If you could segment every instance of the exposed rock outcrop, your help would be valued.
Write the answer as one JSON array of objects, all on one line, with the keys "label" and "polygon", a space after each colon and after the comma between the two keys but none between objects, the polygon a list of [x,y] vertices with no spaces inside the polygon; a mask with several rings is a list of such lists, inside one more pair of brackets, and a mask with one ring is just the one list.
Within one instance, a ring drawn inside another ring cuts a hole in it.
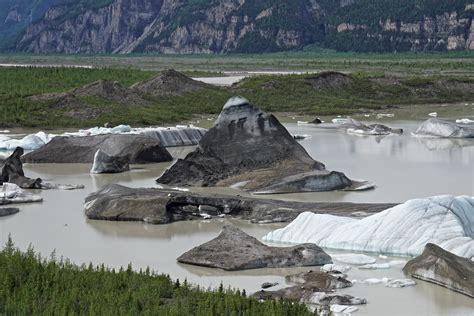
[{"label": "exposed rock outcrop", "polygon": [[129,156],[131,164],[139,164],[157,162],[171,161],[172,157],[168,151],[163,147],[159,141],[143,135],[123,134],[107,134],[103,135],[76,137],[54,137],[49,143],[30,153],[23,157],[23,161],[31,163],[93,163],[95,154],[99,149],[113,156]]},{"label": "exposed rock outcrop", "polygon": [[310,203],[263,199],[250,198],[216,194],[203,194],[164,189],[136,188],[130,188],[115,184],[105,186],[98,191],[89,195],[86,199],[84,205],[86,216],[91,219],[125,221],[143,221],[155,224],[164,224],[175,221],[201,218],[199,209],[205,209],[209,215],[227,214],[244,218],[256,223],[289,222],[302,212],[307,211],[326,214],[334,214],[342,216],[358,216],[362,210],[366,214],[372,214],[393,206],[393,204],[366,204],[344,203]]},{"label": "exposed rock outcrop", "polygon": [[[11,38],[18,34],[18,40],[12,43],[16,50],[37,53],[120,53],[145,52],[178,53],[265,52],[299,48],[311,44],[348,51],[406,51],[474,49],[474,29],[472,19],[472,6],[462,1],[457,1],[441,5],[432,1],[426,1],[415,7],[408,13],[399,2],[386,0],[372,1],[330,1],[304,0],[293,2],[290,7],[286,1],[258,2],[221,0],[210,3],[169,0],[152,1],[148,0],[113,0],[91,3],[61,2],[52,6],[51,0],[41,0],[51,7],[41,19],[31,19],[24,23],[12,22],[25,17],[20,10],[12,9],[5,18],[7,26],[19,24],[21,29],[13,28]],[[287,21],[282,28],[280,21]]]},{"label": "exposed rock outcrop", "polygon": [[239,97],[233,97],[226,103],[214,126],[204,135],[195,151],[187,155],[185,159],[180,159],[157,180],[158,183],[182,186],[226,186],[239,185],[242,189],[258,193],[274,193],[320,191],[327,191],[343,189],[362,189],[372,187],[369,183],[352,181],[340,172],[326,170],[324,164],[313,160],[301,145],[297,143],[275,116],[265,113],[249,103],[246,99]]},{"label": "exposed rock outcrop", "polygon": [[260,268],[274,268],[296,266],[310,266],[323,265],[328,263],[332,263],[331,257],[324,252],[321,248],[314,244],[303,244],[292,247],[270,247],[263,244],[255,238],[245,233],[237,227],[230,225],[226,225],[219,236],[208,242],[192,249],[179,257],[178,262],[233,271]]},{"label": "exposed rock outcrop", "polygon": [[212,86],[202,82],[194,80],[181,73],[171,69],[170,69],[163,72],[159,75],[143,81],[134,84],[130,87],[142,93],[151,95],[156,97],[165,96],[174,96],[207,88],[212,88]]},{"label": "exposed rock outcrop", "polygon": [[109,173],[119,173],[127,171],[130,169],[129,164],[130,160],[130,156],[111,156],[104,152],[99,149],[95,154],[94,159],[93,166],[90,172],[94,174]]},{"label": "exposed rock outcrop", "polygon": [[421,124],[418,128],[414,134],[415,136],[426,137],[456,138],[474,138],[474,127],[470,126],[462,125],[456,123],[440,120],[436,118],[431,118]]},{"label": "exposed rock outcrop", "polygon": [[429,243],[426,246],[422,254],[408,262],[403,269],[405,273],[413,277],[443,286],[455,291],[469,296],[474,298],[474,261],[468,258],[463,258],[451,253],[436,245]]}]

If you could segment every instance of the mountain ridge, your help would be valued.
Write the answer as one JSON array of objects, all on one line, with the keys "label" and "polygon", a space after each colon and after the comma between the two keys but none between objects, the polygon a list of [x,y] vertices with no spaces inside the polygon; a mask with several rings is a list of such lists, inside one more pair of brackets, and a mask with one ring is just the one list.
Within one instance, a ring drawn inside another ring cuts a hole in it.
[{"label": "mountain ridge", "polygon": [[[375,2],[367,0],[265,0],[257,2],[246,0],[103,0],[95,2],[88,0],[75,1],[67,0],[36,0],[41,1],[55,1],[40,19],[33,21],[17,34],[17,39],[8,47],[12,51],[34,53],[112,53],[120,54],[135,53],[258,53],[300,49],[309,44],[344,51],[368,52],[474,50],[474,0],[454,0],[449,3],[439,0],[394,1],[382,0]],[[0,25],[0,31],[5,27]]]}]

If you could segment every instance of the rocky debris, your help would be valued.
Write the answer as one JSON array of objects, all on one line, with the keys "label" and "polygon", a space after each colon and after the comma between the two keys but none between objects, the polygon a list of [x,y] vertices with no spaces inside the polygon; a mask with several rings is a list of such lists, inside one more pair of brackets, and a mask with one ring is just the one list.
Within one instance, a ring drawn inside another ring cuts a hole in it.
[{"label": "rocky debris", "polygon": [[21,159],[24,152],[23,148],[17,147],[14,151],[6,160],[2,162],[0,161],[1,172],[0,177],[0,183],[12,183],[17,185],[22,188],[27,189],[42,189],[42,181],[40,178],[34,179],[29,178],[25,176],[23,169],[23,165]]},{"label": "rocky debris", "polygon": [[141,93],[151,95],[156,97],[167,96],[174,96],[207,88],[213,88],[213,87],[203,82],[194,80],[183,74],[172,69],[170,69],[163,72],[159,75],[143,81],[133,84],[131,88]]},{"label": "rocky debris", "polygon": [[172,157],[168,151],[164,148],[158,140],[143,135],[127,134],[108,134],[101,135],[78,137],[66,137],[68,136],[55,137],[47,144],[28,154],[23,157],[23,162],[36,163],[93,163],[95,154],[99,149],[109,155],[122,157],[129,156],[131,164],[139,164],[157,162],[172,161]]},{"label": "rocky debris", "polygon": [[436,118],[430,118],[421,124],[413,135],[421,137],[430,137],[453,138],[474,138],[474,127],[465,125],[461,125],[456,123],[440,120]]},{"label": "rocky debris", "polygon": [[403,134],[403,129],[394,129],[382,124],[371,124],[367,125],[360,122],[351,118],[347,118],[340,126],[339,128],[344,129],[350,134],[361,135],[380,135],[399,134]]},{"label": "rocky debris", "polygon": [[[426,243],[434,243],[458,255],[469,258],[474,257],[474,197],[442,195],[420,199],[413,199],[378,213],[359,219],[306,212],[299,215],[295,220],[285,227],[269,233],[262,238],[267,242],[292,243],[312,242],[320,246],[335,249],[415,256],[421,254]],[[337,256],[332,257],[337,260]]]},{"label": "rocky debris", "polygon": [[328,171],[323,164],[312,159],[302,146],[293,138],[275,116],[261,111],[242,97],[233,97],[226,103],[214,126],[202,138],[197,148],[184,159],[180,159],[157,180],[158,183],[181,186],[232,186],[240,183],[242,189],[262,194],[320,191],[327,191],[347,189],[366,189],[374,186],[364,182],[359,182],[351,180],[342,173],[334,171]]},{"label": "rocky debris", "polygon": [[261,268],[274,268],[296,266],[311,266],[327,264],[332,262],[331,257],[324,252],[321,248],[314,244],[303,244],[292,247],[270,247],[262,243],[255,238],[245,233],[237,227],[230,225],[225,225],[220,235],[214,239],[204,244],[194,248],[179,257],[177,262],[195,265],[222,269],[232,271]]},{"label": "rocky debris", "polygon": [[311,203],[264,199],[228,195],[185,192],[179,190],[146,188],[130,188],[116,184],[111,184],[88,196],[84,205],[86,216],[91,219],[112,220],[144,221],[156,224],[164,224],[174,221],[186,220],[199,218],[199,208],[204,209],[212,215],[227,214],[249,220],[254,223],[288,222],[294,219],[302,212],[307,211],[344,216],[351,216],[355,211],[365,210],[367,215],[376,213],[394,205],[395,204],[369,204],[343,203]]},{"label": "rocky debris", "polygon": [[412,277],[437,284],[448,288],[452,290],[469,296],[474,298],[474,261],[470,258],[466,258],[460,257],[432,243],[428,243],[421,255],[409,261],[402,270]]},{"label": "rocky debris", "polygon": [[344,305],[350,305],[365,304],[366,300],[343,294],[333,294],[334,290],[351,287],[352,283],[343,277],[335,276],[328,273],[311,271],[285,277],[287,282],[296,285],[274,291],[266,291],[262,290],[253,294],[254,298],[266,300],[283,299],[292,301],[312,304],[325,305],[339,304]]},{"label": "rocky debris", "polygon": [[130,160],[130,156],[111,156],[104,152],[99,149],[95,154],[94,159],[93,166],[90,172],[94,174],[107,173],[119,173],[127,171],[130,169],[129,164]]},{"label": "rocky debris", "polygon": [[8,216],[11,215],[15,214],[19,212],[19,209],[17,208],[0,208],[0,217]]}]

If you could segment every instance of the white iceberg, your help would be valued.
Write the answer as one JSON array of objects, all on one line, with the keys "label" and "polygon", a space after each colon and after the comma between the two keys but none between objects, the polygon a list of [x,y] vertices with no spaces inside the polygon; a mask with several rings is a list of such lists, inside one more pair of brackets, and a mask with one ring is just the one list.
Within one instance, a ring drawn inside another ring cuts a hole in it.
[{"label": "white iceberg", "polygon": [[416,282],[410,279],[398,279],[390,281],[386,285],[386,287],[395,288],[402,288],[416,285]]},{"label": "white iceberg", "polygon": [[465,118],[463,119],[458,119],[457,118],[456,123],[461,124],[469,124],[474,123],[474,120],[469,119]]},{"label": "white iceberg", "polygon": [[389,263],[375,263],[371,264],[367,264],[362,266],[359,266],[359,269],[369,270],[384,269],[389,269],[393,266]]},{"label": "white iceberg", "polygon": [[427,114],[432,117],[437,117],[438,115],[438,113],[437,112],[434,112]]},{"label": "white iceberg", "polygon": [[26,136],[21,139],[3,138],[0,142],[0,150],[9,150],[7,151],[13,150],[18,147],[21,147],[26,150],[33,150],[38,148],[49,142],[52,138],[52,136],[41,131],[35,134],[31,134]]},{"label": "white iceberg", "polygon": [[474,138],[474,127],[470,126],[464,126],[451,122],[440,120],[436,118],[430,118],[421,124],[413,135],[419,137],[431,137],[454,138]]},{"label": "white iceberg", "polygon": [[0,200],[2,200],[11,203],[21,203],[38,202],[42,202],[42,197],[29,193],[22,189],[18,185],[11,183],[4,183],[1,187],[0,194]]},{"label": "white iceberg", "polygon": [[336,272],[344,273],[350,270],[352,266],[346,265],[330,264],[326,264],[319,269],[323,272],[333,272],[338,271]]},{"label": "white iceberg", "polygon": [[447,195],[411,200],[381,212],[362,219],[347,218],[324,214],[316,214],[309,212],[302,213],[295,220],[285,227],[269,233],[263,238],[267,242],[290,243],[314,243],[322,247],[337,249],[415,256],[421,254],[427,243],[433,243],[457,255],[470,258],[474,256],[474,197],[464,196],[455,197]]}]

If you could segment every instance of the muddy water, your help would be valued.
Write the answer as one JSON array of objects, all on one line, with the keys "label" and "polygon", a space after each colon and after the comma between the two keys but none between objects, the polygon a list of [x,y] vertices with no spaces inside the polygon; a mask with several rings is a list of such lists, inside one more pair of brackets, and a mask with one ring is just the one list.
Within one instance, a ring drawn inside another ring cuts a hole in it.
[{"label": "muddy water", "polygon": [[[281,269],[263,269],[239,272],[229,272],[178,264],[174,261],[180,254],[216,236],[225,222],[232,222],[257,238],[283,225],[255,225],[242,221],[230,219],[184,222],[158,226],[136,223],[96,221],[89,220],[83,215],[82,202],[87,194],[109,183],[118,183],[133,187],[154,187],[154,181],[169,163],[133,167],[131,172],[115,175],[89,175],[89,165],[26,165],[26,174],[32,177],[39,177],[58,183],[85,184],[85,189],[76,191],[42,191],[44,203],[20,205],[20,213],[0,219],[0,243],[4,244],[10,233],[19,248],[26,249],[30,243],[38,251],[47,256],[55,249],[57,254],[77,263],[104,263],[113,267],[123,266],[131,262],[136,269],[149,266],[155,270],[205,286],[217,286],[221,281],[226,285],[243,288],[250,292],[257,291],[261,283],[274,280],[284,286],[284,275],[307,270],[309,268]],[[346,172],[349,176],[373,181],[378,185],[374,191],[354,193],[347,192],[282,195],[276,197],[288,199],[330,201],[355,201],[380,202],[403,201],[409,198],[439,194],[474,194],[474,141],[456,142],[438,141],[427,143],[407,135],[381,138],[351,136],[335,130],[324,130],[313,127],[286,124],[292,134],[309,134],[313,137],[301,142],[314,158],[326,163],[329,168]],[[356,284],[351,288],[342,291],[365,298],[370,302],[359,311],[357,315],[472,315],[474,300],[440,287],[420,281],[416,287],[401,289],[386,288],[383,284],[372,285]],[[403,278],[400,265],[388,270],[364,271],[354,268],[349,272],[349,279],[379,278],[383,277]],[[413,130],[419,122],[390,122],[393,126]],[[191,148],[176,148],[171,150],[175,157],[184,156]],[[235,192],[228,189],[216,191]]]}]

